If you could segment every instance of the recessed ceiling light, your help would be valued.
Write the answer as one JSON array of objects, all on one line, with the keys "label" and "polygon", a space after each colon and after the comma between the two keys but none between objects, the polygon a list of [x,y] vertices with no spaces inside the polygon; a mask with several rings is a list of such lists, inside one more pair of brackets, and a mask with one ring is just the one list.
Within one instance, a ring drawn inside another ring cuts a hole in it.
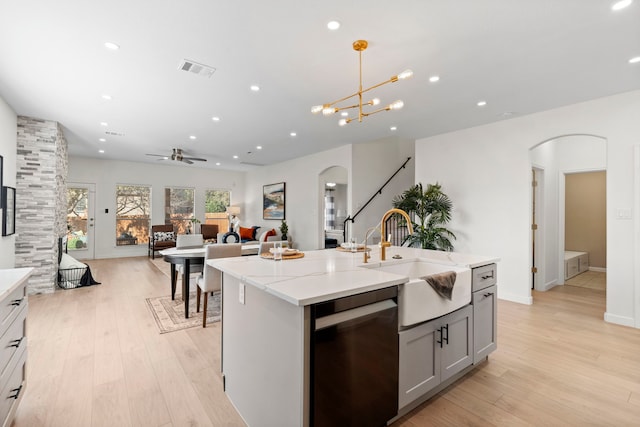
[{"label": "recessed ceiling light", "polygon": [[261,146],[256,146],[256,149],[260,150],[264,147]]},{"label": "recessed ceiling light", "polygon": [[631,64],[633,64],[640,63],[640,56],[636,56],[638,57],[634,57],[628,60],[630,61],[627,61]]},{"label": "recessed ceiling light", "polygon": [[632,2],[632,0],[620,0],[613,4],[611,8],[613,11],[617,11],[625,8],[629,6]]},{"label": "recessed ceiling light", "polygon": [[220,120],[220,117],[214,116],[213,118],[212,116],[212,121],[217,122],[221,121]]},{"label": "recessed ceiling light", "polygon": [[100,125],[106,127],[108,126],[108,123],[106,122],[101,122]]},{"label": "recessed ceiling light", "polygon": [[220,162],[216,162],[215,164],[216,166],[220,166],[222,164]]},{"label": "recessed ceiling light", "polygon": [[440,80],[440,77],[436,75],[432,76],[429,79],[430,82],[434,83]]},{"label": "recessed ceiling light", "polygon": [[105,152],[102,148],[101,150],[100,148],[99,153],[103,154]]},{"label": "recessed ceiling light", "polygon": [[487,105],[487,102],[485,101],[479,101],[478,103],[477,101],[477,106],[479,107],[483,107]]},{"label": "recessed ceiling light", "polygon": [[196,136],[192,135],[188,137],[190,138],[188,139],[195,140],[198,138]]},{"label": "recessed ceiling light", "polygon": [[104,138],[99,138],[99,141],[102,142],[106,142],[106,139]]},{"label": "recessed ceiling light", "polygon": [[290,132],[290,136],[293,137],[297,136],[297,133],[295,132]]},{"label": "recessed ceiling light", "polygon": [[340,28],[340,22],[333,20],[327,23],[327,28],[330,30],[336,30]]},{"label": "recessed ceiling light", "polygon": [[238,155],[233,155],[234,160],[235,159],[238,159]]},{"label": "recessed ceiling light", "polygon": [[396,126],[392,126],[391,125],[390,130],[393,131],[397,130],[397,127]]},{"label": "recessed ceiling light", "polygon": [[111,96],[107,94],[103,94],[102,97],[105,100],[112,100],[112,97]]},{"label": "recessed ceiling light", "polygon": [[341,116],[346,117],[350,114],[346,111],[343,111],[341,114]]},{"label": "recessed ceiling light", "polygon": [[260,90],[260,87],[257,85],[251,85],[250,87],[251,91],[252,91],[256,92]]},{"label": "recessed ceiling light", "polygon": [[120,46],[118,44],[111,42],[106,42],[105,41],[104,46],[108,49],[116,51],[119,50]]},{"label": "recessed ceiling light", "polygon": [[327,182],[326,185],[328,187],[335,187],[336,185],[336,183],[334,182]]}]

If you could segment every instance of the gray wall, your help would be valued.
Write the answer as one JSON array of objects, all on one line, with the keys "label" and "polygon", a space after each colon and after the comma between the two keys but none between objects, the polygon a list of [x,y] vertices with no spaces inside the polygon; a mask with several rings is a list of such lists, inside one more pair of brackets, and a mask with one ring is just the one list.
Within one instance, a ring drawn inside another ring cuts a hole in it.
[{"label": "gray wall", "polygon": [[57,239],[66,232],[66,180],[68,164],[67,157],[67,144],[60,126],[56,122],[19,116],[17,124],[16,189],[16,222],[15,267],[32,267],[36,269],[30,279],[28,293],[53,293],[56,285],[58,258]]}]

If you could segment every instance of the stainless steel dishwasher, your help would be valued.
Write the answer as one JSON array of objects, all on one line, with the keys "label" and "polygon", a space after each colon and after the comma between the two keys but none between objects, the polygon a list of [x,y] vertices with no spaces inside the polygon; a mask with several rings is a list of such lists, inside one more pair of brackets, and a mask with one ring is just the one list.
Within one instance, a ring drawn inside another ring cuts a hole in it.
[{"label": "stainless steel dishwasher", "polygon": [[311,305],[311,423],[313,427],[359,426],[374,427],[383,426],[398,413],[398,321],[397,288],[393,287]]}]

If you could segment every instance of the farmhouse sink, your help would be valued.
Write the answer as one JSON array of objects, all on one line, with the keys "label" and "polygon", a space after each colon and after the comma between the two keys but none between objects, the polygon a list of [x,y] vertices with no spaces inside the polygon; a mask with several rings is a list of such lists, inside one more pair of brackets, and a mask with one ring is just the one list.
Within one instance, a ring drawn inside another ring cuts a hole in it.
[{"label": "farmhouse sink", "polygon": [[[403,259],[401,260],[392,260],[365,265],[362,267],[374,269],[407,277],[409,281],[399,286],[398,299],[400,327],[406,327],[442,316],[463,307],[471,302],[471,268],[439,264],[417,259]],[[451,300],[445,298],[436,293],[423,277],[450,271],[457,273]]]}]

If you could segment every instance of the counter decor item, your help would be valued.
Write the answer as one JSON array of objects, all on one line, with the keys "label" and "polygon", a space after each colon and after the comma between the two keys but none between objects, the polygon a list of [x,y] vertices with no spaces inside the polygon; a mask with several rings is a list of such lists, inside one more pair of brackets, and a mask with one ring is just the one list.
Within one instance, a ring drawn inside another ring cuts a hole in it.
[{"label": "counter decor item", "polygon": [[[282,260],[298,259],[304,257],[304,253],[296,249],[282,248],[281,255]],[[274,259],[275,248],[270,248],[271,251],[260,254],[261,257],[265,259]]]},{"label": "counter decor item", "polygon": [[286,222],[287,221],[283,219],[280,227],[281,235],[281,240],[288,240],[287,236],[288,230],[288,226]]}]

